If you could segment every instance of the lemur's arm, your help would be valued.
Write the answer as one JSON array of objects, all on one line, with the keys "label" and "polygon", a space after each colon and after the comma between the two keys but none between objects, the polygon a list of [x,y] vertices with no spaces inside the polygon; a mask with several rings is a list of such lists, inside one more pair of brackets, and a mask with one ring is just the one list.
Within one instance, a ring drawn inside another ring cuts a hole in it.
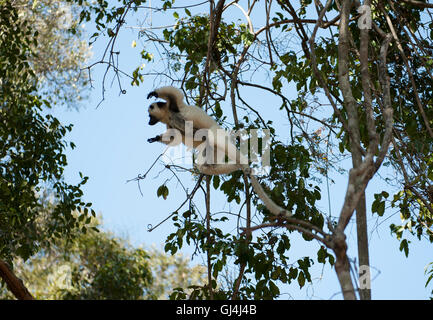
[{"label": "lemur's arm", "polygon": [[157,142],[162,140],[162,135],[158,135],[152,138],[149,138],[147,141],[150,143]]}]

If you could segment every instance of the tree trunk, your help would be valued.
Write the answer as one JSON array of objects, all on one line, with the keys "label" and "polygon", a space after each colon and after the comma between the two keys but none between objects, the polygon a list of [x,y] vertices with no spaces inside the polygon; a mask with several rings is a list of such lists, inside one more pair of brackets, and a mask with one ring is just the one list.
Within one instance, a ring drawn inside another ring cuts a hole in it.
[{"label": "tree trunk", "polygon": [[353,284],[350,272],[350,264],[346,253],[347,249],[346,237],[341,231],[337,230],[333,237],[333,249],[336,255],[336,259],[335,268],[339,282],[341,287],[344,300],[356,300],[355,290]]}]

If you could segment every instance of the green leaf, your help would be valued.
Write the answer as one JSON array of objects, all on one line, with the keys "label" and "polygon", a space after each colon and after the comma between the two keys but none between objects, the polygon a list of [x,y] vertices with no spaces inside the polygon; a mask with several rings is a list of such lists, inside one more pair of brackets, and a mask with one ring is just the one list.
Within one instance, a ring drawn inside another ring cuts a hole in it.
[{"label": "green leaf", "polygon": [[218,188],[220,184],[220,179],[218,175],[214,175],[216,176],[213,176],[213,185],[214,189],[218,189]]},{"label": "green leaf", "polygon": [[165,185],[161,185],[157,190],[157,196],[160,197],[162,196],[164,200],[166,200],[168,196],[169,192],[169,190],[167,186]]},{"label": "green leaf", "polygon": [[400,244],[399,250],[402,251],[404,251],[406,257],[408,257],[409,250],[408,243],[409,245],[409,241],[407,239],[403,239]]},{"label": "green leaf", "polygon": [[380,216],[384,216],[383,215],[385,211],[385,201],[381,199],[384,198],[388,198],[389,196],[389,194],[385,191],[384,191],[379,194],[374,194],[375,199],[372,204],[372,213],[376,213]]},{"label": "green leaf", "polygon": [[269,288],[271,292],[272,295],[274,296],[278,296],[280,293],[280,291],[278,287],[273,281],[269,281]]},{"label": "green leaf", "polygon": [[107,32],[109,36],[110,37],[114,37],[115,35],[114,31],[110,28],[108,28]]},{"label": "green leaf", "polygon": [[318,262],[325,264],[323,263],[325,263],[326,253],[327,253],[325,248],[322,245],[321,247],[317,253],[318,258]]},{"label": "green leaf", "polygon": [[305,284],[305,276],[303,272],[300,272],[297,279],[298,281],[298,283],[301,289]]}]

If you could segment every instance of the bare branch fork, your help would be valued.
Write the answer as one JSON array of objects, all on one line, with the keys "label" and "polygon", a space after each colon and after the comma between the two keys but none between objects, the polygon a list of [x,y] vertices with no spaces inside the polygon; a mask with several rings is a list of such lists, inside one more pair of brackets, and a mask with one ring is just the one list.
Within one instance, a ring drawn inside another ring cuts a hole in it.
[{"label": "bare branch fork", "polygon": [[[120,78],[120,74],[129,77],[130,79],[134,79],[132,76],[123,71],[119,69],[118,57],[120,52],[113,50],[120,30],[125,21],[126,16],[131,8],[134,1],[129,1],[124,7],[124,11],[120,18],[117,21],[113,34],[109,34],[110,38],[107,44],[101,59],[86,67],[81,69],[81,71],[86,70],[88,71],[90,80],[91,68],[99,64],[106,65],[106,69],[103,76],[102,85],[102,97],[96,108],[100,106],[105,99],[105,84],[107,75],[111,68],[114,70],[115,76],[112,80],[117,79],[118,84],[119,86],[120,94],[125,94],[126,90],[122,89]],[[109,53],[108,60],[105,60],[107,53]],[[93,88],[92,84],[90,81],[92,88]]]}]

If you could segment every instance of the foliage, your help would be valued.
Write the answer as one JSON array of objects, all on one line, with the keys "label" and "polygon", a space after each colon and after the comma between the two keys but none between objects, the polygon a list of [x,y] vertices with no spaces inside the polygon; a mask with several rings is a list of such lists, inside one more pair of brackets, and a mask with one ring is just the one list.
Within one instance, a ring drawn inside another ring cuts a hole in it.
[{"label": "foliage", "polygon": [[147,251],[149,257],[148,262],[153,278],[151,285],[148,289],[149,292],[146,297],[147,298],[162,300],[168,299],[171,294],[179,288],[185,288],[186,293],[190,293],[197,287],[203,286],[205,282],[205,267],[200,265],[190,266],[190,259],[179,253],[172,255],[160,250],[156,248],[152,248]]},{"label": "foliage", "polygon": [[[185,287],[198,284],[202,282],[203,269],[198,266],[190,267],[187,259],[179,255],[172,256],[155,249],[147,250],[133,247],[124,240],[108,232],[91,230],[85,234],[81,234],[72,242],[60,240],[54,245],[41,251],[26,262],[19,258],[15,263],[16,274],[22,279],[34,296],[39,299],[167,299],[170,292],[177,287]],[[91,226],[101,228],[98,219],[92,219]],[[4,290],[0,297],[7,298],[13,298]]]},{"label": "foliage", "polygon": [[[37,45],[38,31],[33,31],[26,20],[20,19],[18,10],[7,1],[0,6],[0,258],[5,259],[9,262],[16,256],[26,259],[35,253],[41,245],[45,245],[58,238],[70,238],[79,227],[85,232],[85,224],[79,225],[79,221],[85,220],[93,211],[88,209],[91,205],[80,200],[83,193],[81,188],[88,178],[81,175],[81,181],[76,185],[67,184],[63,178],[63,171],[67,163],[64,151],[68,144],[64,138],[73,126],[63,126],[55,117],[44,111],[50,108],[50,103],[37,94],[38,80],[29,61],[35,55],[31,48]],[[44,191],[47,186],[54,192],[55,203],[50,210],[44,210]],[[71,213],[75,210],[80,210],[81,214],[77,216]]]},{"label": "foliage", "polygon": [[32,51],[38,54],[29,57],[29,62],[38,79],[38,91],[43,95],[53,104],[59,103],[64,104],[71,108],[77,108],[82,100],[86,98],[87,94],[88,74],[82,69],[91,56],[91,48],[84,39],[84,26],[79,24],[79,6],[69,4],[65,1],[51,0],[39,0],[35,1],[19,0],[14,0],[14,6],[18,11],[19,18],[32,26],[37,33],[37,42],[31,45]]}]

